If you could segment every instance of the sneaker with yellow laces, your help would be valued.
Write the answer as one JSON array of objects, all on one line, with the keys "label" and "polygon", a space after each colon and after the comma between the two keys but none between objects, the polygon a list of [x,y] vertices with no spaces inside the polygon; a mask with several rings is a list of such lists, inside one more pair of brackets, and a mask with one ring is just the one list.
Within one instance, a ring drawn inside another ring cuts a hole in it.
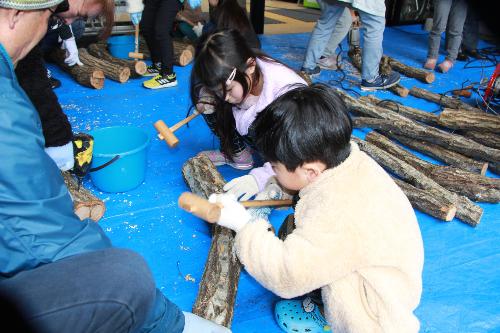
[{"label": "sneaker with yellow laces", "polygon": [[153,78],[142,83],[145,88],[152,89],[158,89],[172,87],[177,85],[177,81],[175,72],[170,74],[164,75],[159,74]]}]

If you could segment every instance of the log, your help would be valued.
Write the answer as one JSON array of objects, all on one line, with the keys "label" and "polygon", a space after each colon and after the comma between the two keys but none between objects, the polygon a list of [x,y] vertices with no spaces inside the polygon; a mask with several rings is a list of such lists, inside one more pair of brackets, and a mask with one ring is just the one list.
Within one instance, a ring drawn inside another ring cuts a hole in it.
[{"label": "log", "polygon": [[441,94],[434,93],[430,91],[418,87],[414,87],[410,89],[410,94],[416,97],[428,100],[442,106],[455,109],[459,109],[483,113],[480,109],[474,107],[456,98],[451,98]]},{"label": "log", "polygon": [[67,73],[77,82],[82,85],[86,87],[97,89],[102,89],[104,86],[105,77],[104,72],[100,69],[93,66],[69,66],[64,63],[65,57],[65,51],[58,48],[56,48],[51,52],[47,56],[50,61],[55,63],[62,69]]},{"label": "log", "polygon": [[[189,43],[175,39],[173,40],[174,58],[174,63],[179,66],[185,66],[192,62],[194,58],[195,52],[194,46]],[[139,52],[143,53],[145,59],[151,59],[150,52],[144,39],[140,37],[139,48]]]},{"label": "log", "polygon": [[486,146],[491,147],[496,149],[500,149],[500,135],[497,135],[489,132],[485,132],[466,130],[468,131],[461,131],[460,134]]},{"label": "log", "polygon": [[130,69],[124,66],[112,63],[103,59],[98,58],[91,55],[89,53],[85,48],[79,48],[79,57],[82,63],[86,65],[93,66],[97,67],[103,70],[105,76],[115,81],[123,83],[129,80],[130,74]]},{"label": "log", "polygon": [[62,172],[64,181],[70,193],[74,206],[74,211],[77,216],[82,220],[89,218],[96,222],[101,219],[105,212],[105,206],[104,202],[96,197],[86,189],[82,186],[78,186],[78,183],[73,175],[71,175],[68,171]]},{"label": "log", "polygon": [[[192,312],[199,316],[229,328],[232,321],[235,301],[241,269],[241,264],[237,258],[234,248],[234,234],[232,230],[213,224],[212,229],[212,240],[202,279],[199,288],[198,295],[193,306]],[[188,160],[183,166],[182,171],[184,179],[193,193],[205,198],[214,193],[222,193],[225,181],[212,163],[205,155],[201,154]]]},{"label": "log", "polygon": [[141,77],[145,74],[147,70],[147,64],[143,61],[139,61],[129,60],[117,58],[113,56],[108,52],[106,48],[106,44],[98,43],[94,43],[89,45],[87,49],[89,53],[93,56],[107,61],[118,65],[128,67],[130,71],[130,77],[135,78]]},{"label": "log", "polygon": [[419,158],[402,147],[393,142],[383,135],[376,132],[371,132],[366,135],[365,140],[384,150],[386,152],[399,158],[427,176],[445,188],[458,194],[465,196],[474,201],[496,203],[500,201],[500,179],[490,178],[474,173],[453,167],[435,165]]},{"label": "log", "polygon": [[366,96],[362,96],[358,99],[360,101],[369,103],[392,110],[411,119],[430,125],[437,126],[438,124],[438,116],[435,114],[411,107],[400,104],[395,101],[387,100],[382,100],[378,98],[373,95],[368,95]]},{"label": "log", "polygon": [[358,127],[363,120],[363,126],[392,132],[390,133],[406,136],[431,142],[451,150],[482,161],[495,162],[500,162],[500,150],[485,146],[465,137],[447,132],[430,126],[420,124],[401,115],[373,105],[357,101],[350,105],[350,110],[370,117],[382,118],[384,119],[358,119]]},{"label": "log", "polygon": [[435,76],[433,72],[428,71],[410,66],[404,64],[400,62],[393,58],[384,55],[381,59],[387,58],[387,60],[392,69],[408,77],[415,78],[425,83],[431,83],[435,81]]},{"label": "log", "polygon": [[409,93],[409,89],[399,84],[393,86],[388,89],[389,90],[397,95],[401,97],[407,97]]},{"label": "log", "polygon": [[467,224],[475,227],[480,221],[483,212],[482,208],[476,205],[466,198],[449,191],[410,165],[401,160],[396,157],[369,143],[354,137],[352,138],[359,145],[360,149],[369,155],[382,166],[391,172],[395,174],[405,181],[419,188],[429,191],[438,198],[444,204],[452,204],[457,208],[456,217]]},{"label": "log", "polygon": [[445,163],[452,166],[465,170],[483,175],[485,175],[488,168],[488,163],[477,161],[455,152],[446,149],[440,146],[421,140],[410,138],[405,136],[388,134],[389,133],[383,133],[389,137],[393,138],[408,147],[412,149],[416,150]]},{"label": "log", "polygon": [[414,208],[419,210],[440,220],[447,221],[451,221],[455,216],[457,210],[455,206],[447,202],[443,204],[443,203],[428,191],[417,188],[410,184],[398,179],[394,179],[396,183],[401,189],[405,194]]},{"label": "log", "polygon": [[485,113],[464,111],[446,108],[440,113],[438,120],[440,125],[452,129],[467,130],[471,130],[491,132],[496,134],[500,134],[500,116]]}]

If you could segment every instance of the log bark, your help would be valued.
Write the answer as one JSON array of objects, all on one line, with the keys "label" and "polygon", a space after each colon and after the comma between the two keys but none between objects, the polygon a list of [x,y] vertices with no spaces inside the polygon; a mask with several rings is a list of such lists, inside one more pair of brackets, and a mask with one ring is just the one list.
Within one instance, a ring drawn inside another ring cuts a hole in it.
[{"label": "log bark", "polygon": [[468,131],[461,131],[460,134],[486,146],[491,147],[496,149],[500,149],[500,135],[497,135],[489,132],[485,132],[466,130]]},{"label": "log bark", "polygon": [[381,118],[383,119],[367,119],[365,118],[357,120],[357,126],[363,125],[364,126],[391,132],[391,134],[396,134],[431,142],[451,150],[482,161],[495,162],[500,162],[500,150],[485,146],[462,136],[454,134],[429,126],[420,124],[401,115],[383,108],[364,103],[357,102],[351,106],[351,110],[358,113],[371,117]]},{"label": "log bark", "polygon": [[410,94],[416,97],[428,100],[442,106],[455,109],[459,109],[483,113],[481,110],[461,101],[461,100],[454,98],[450,98],[450,97],[439,94],[417,87],[410,88]]},{"label": "log bark", "polygon": [[438,120],[440,125],[451,129],[483,131],[500,134],[500,116],[488,114],[484,112],[475,112],[463,111],[446,108],[440,113]]},{"label": "log bark", "polygon": [[86,65],[98,67],[98,68],[102,69],[106,77],[110,78],[112,80],[123,83],[129,80],[130,74],[130,69],[124,66],[115,64],[105,60],[90,55],[88,51],[83,48],[79,48],[79,57],[82,63]]},{"label": "log bark", "polygon": [[435,78],[434,73],[421,69],[406,65],[400,62],[393,58],[384,55],[383,58],[387,58],[388,62],[392,69],[408,77],[415,78],[425,83],[430,83],[434,82]]},{"label": "log bark", "polygon": [[458,195],[447,190],[425,175],[410,165],[402,161],[396,157],[365,141],[353,137],[353,140],[359,144],[361,150],[365,152],[386,169],[395,174],[405,181],[419,188],[429,191],[439,199],[444,204],[452,204],[457,208],[456,217],[460,220],[474,227],[479,223],[483,212],[482,208],[473,203],[465,197]]},{"label": "log bark", "polygon": [[82,220],[89,218],[96,222],[101,219],[105,212],[105,206],[104,202],[96,197],[86,189],[82,186],[78,186],[78,183],[74,177],[67,171],[62,173],[64,181],[71,195],[73,201],[75,214]]},{"label": "log bark", "polygon": [[[212,229],[212,240],[202,279],[199,288],[198,295],[193,306],[192,312],[204,318],[229,328],[232,321],[235,301],[241,269],[241,265],[236,256],[234,248],[234,234],[232,230],[213,224]],[[183,177],[193,193],[205,198],[214,193],[222,193],[225,181],[210,160],[203,154],[190,159],[184,164],[182,169]]]},{"label": "log bark", "polygon": [[447,189],[458,194],[465,196],[474,201],[496,203],[500,201],[500,179],[490,178],[481,175],[456,168],[455,167],[435,165],[419,158],[390,140],[386,137],[376,132],[371,132],[366,135],[365,140],[371,143],[412,166],[416,169],[435,181],[442,186]]},{"label": "log bark", "polygon": [[[173,41],[174,57],[174,63],[179,66],[185,66],[192,62],[194,58],[195,52],[194,46],[192,44],[178,40],[174,39]],[[140,38],[139,48],[139,52],[143,53],[145,59],[151,59],[150,52],[144,39]]]},{"label": "log bark", "polygon": [[146,63],[143,61],[138,61],[122,59],[114,57],[107,51],[105,44],[99,43],[94,43],[89,45],[87,49],[89,53],[93,56],[107,61],[113,63],[117,65],[128,67],[130,71],[130,77],[137,78],[142,77],[146,73],[147,67]]},{"label": "log bark", "polygon": [[389,90],[397,95],[401,97],[407,97],[409,93],[409,89],[399,84],[396,85],[388,89]]},{"label": "log bark", "polygon": [[65,51],[58,48],[56,48],[47,55],[50,61],[55,63],[62,69],[72,77],[75,81],[84,86],[91,88],[98,89],[102,89],[104,86],[105,77],[104,72],[100,69],[94,66],[69,66],[64,63],[65,57]]},{"label": "log bark", "polygon": [[389,137],[393,138],[409,148],[416,150],[445,163],[452,166],[465,170],[483,175],[485,174],[488,168],[488,162],[480,162],[455,152],[446,149],[440,146],[428,142],[399,135],[395,135],[388,133],[383,133]]},{"label": "log bark", "polygon": [[378,98],[373,95],[368,95],[366,96],[360,96],[359,101],[370,103],[376,105],[380,107],[386,108],[396,112],[409,118],[429,125],[438,126],[438,115],[418,109],[410,107],[388,100],[382,100]]},{"label": "log bark", "polygon": [[394,179],[396,183],[401,189],[405,194],[414,208],[419,210],[440,220],[447,221],[451,221],[455,217],[457,208],[454,205],[447,202],[443,203],[428,191],[417,188],[410,184],[398,179]]}]

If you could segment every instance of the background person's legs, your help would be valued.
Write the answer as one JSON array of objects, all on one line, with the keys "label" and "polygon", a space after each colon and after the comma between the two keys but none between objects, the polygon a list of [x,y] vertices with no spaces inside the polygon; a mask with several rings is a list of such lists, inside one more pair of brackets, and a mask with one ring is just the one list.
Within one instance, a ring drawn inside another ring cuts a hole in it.
[{"label": "background person's legs", "polygon": [[361,19],[363,32],[362,63],[362,71],[361,76],[363,80],[371,81],[378,77],[379,73],[379,65],[383,52],[382,41],[383,43],[383,35],[385,28],[385,17],[377,16],[362,11],[358,11]]},{"label": "background person's legs", "polygon": [[467,2],[464,0],[454,0],[451,7],[448,20],[447,27],[448,25],[447,33],[449,34],[448,38],[447,49],[447,54],[446,58],[452,62],[456,60],[457,56],[462,40],[462,33],[465,21],[467,14]]},{"label": "background person's legs", "polygon": [[447,24],[449,14],[453,0],[436,0],[434,3],[433,26],[431,31],[429,34],[428,52],[427,59],[437,59],[439,53],[439,49],[441,40],[441,34],[445,31]]}]

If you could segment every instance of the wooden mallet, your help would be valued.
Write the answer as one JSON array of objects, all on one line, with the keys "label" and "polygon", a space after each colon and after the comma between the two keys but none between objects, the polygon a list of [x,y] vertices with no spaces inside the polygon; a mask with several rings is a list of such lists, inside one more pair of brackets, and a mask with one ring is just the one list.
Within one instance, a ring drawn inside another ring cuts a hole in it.
[{"label": "wooden mallet", "polygon": [[175,131],[199,115],[199,113],[194,113],[181,121],[169,128],[162,120],[159,120],[154,123],[154,127],[156,128],[159,133],[158,136],[160,140],[165,140],[167,144],[171,147],[176,147],[179,142],[178,138],[174,134]]},{"label": "wooden mallet", "polygon": [[[210,223],[214,223],[218,221],[223,207],[221,204],[217,204],[211,203],[207,200],[190,192],[185,192],[178,198],[178,203],[179,207]],[[291,206],[293,203],[291,199],[285,200],[261,200],[243,201],[239,202],[246,208],[255,207],[267,207],[272,206],[276,207],[281,206]]]},{"label": "wooden mallet", "polygon": [[131,58],[135,59],[136,61],[139,59],[143,59],[144,57],[143,53],[139,53],[139,24],[135,25],[135,52],[129,52],[128,56]]}]

